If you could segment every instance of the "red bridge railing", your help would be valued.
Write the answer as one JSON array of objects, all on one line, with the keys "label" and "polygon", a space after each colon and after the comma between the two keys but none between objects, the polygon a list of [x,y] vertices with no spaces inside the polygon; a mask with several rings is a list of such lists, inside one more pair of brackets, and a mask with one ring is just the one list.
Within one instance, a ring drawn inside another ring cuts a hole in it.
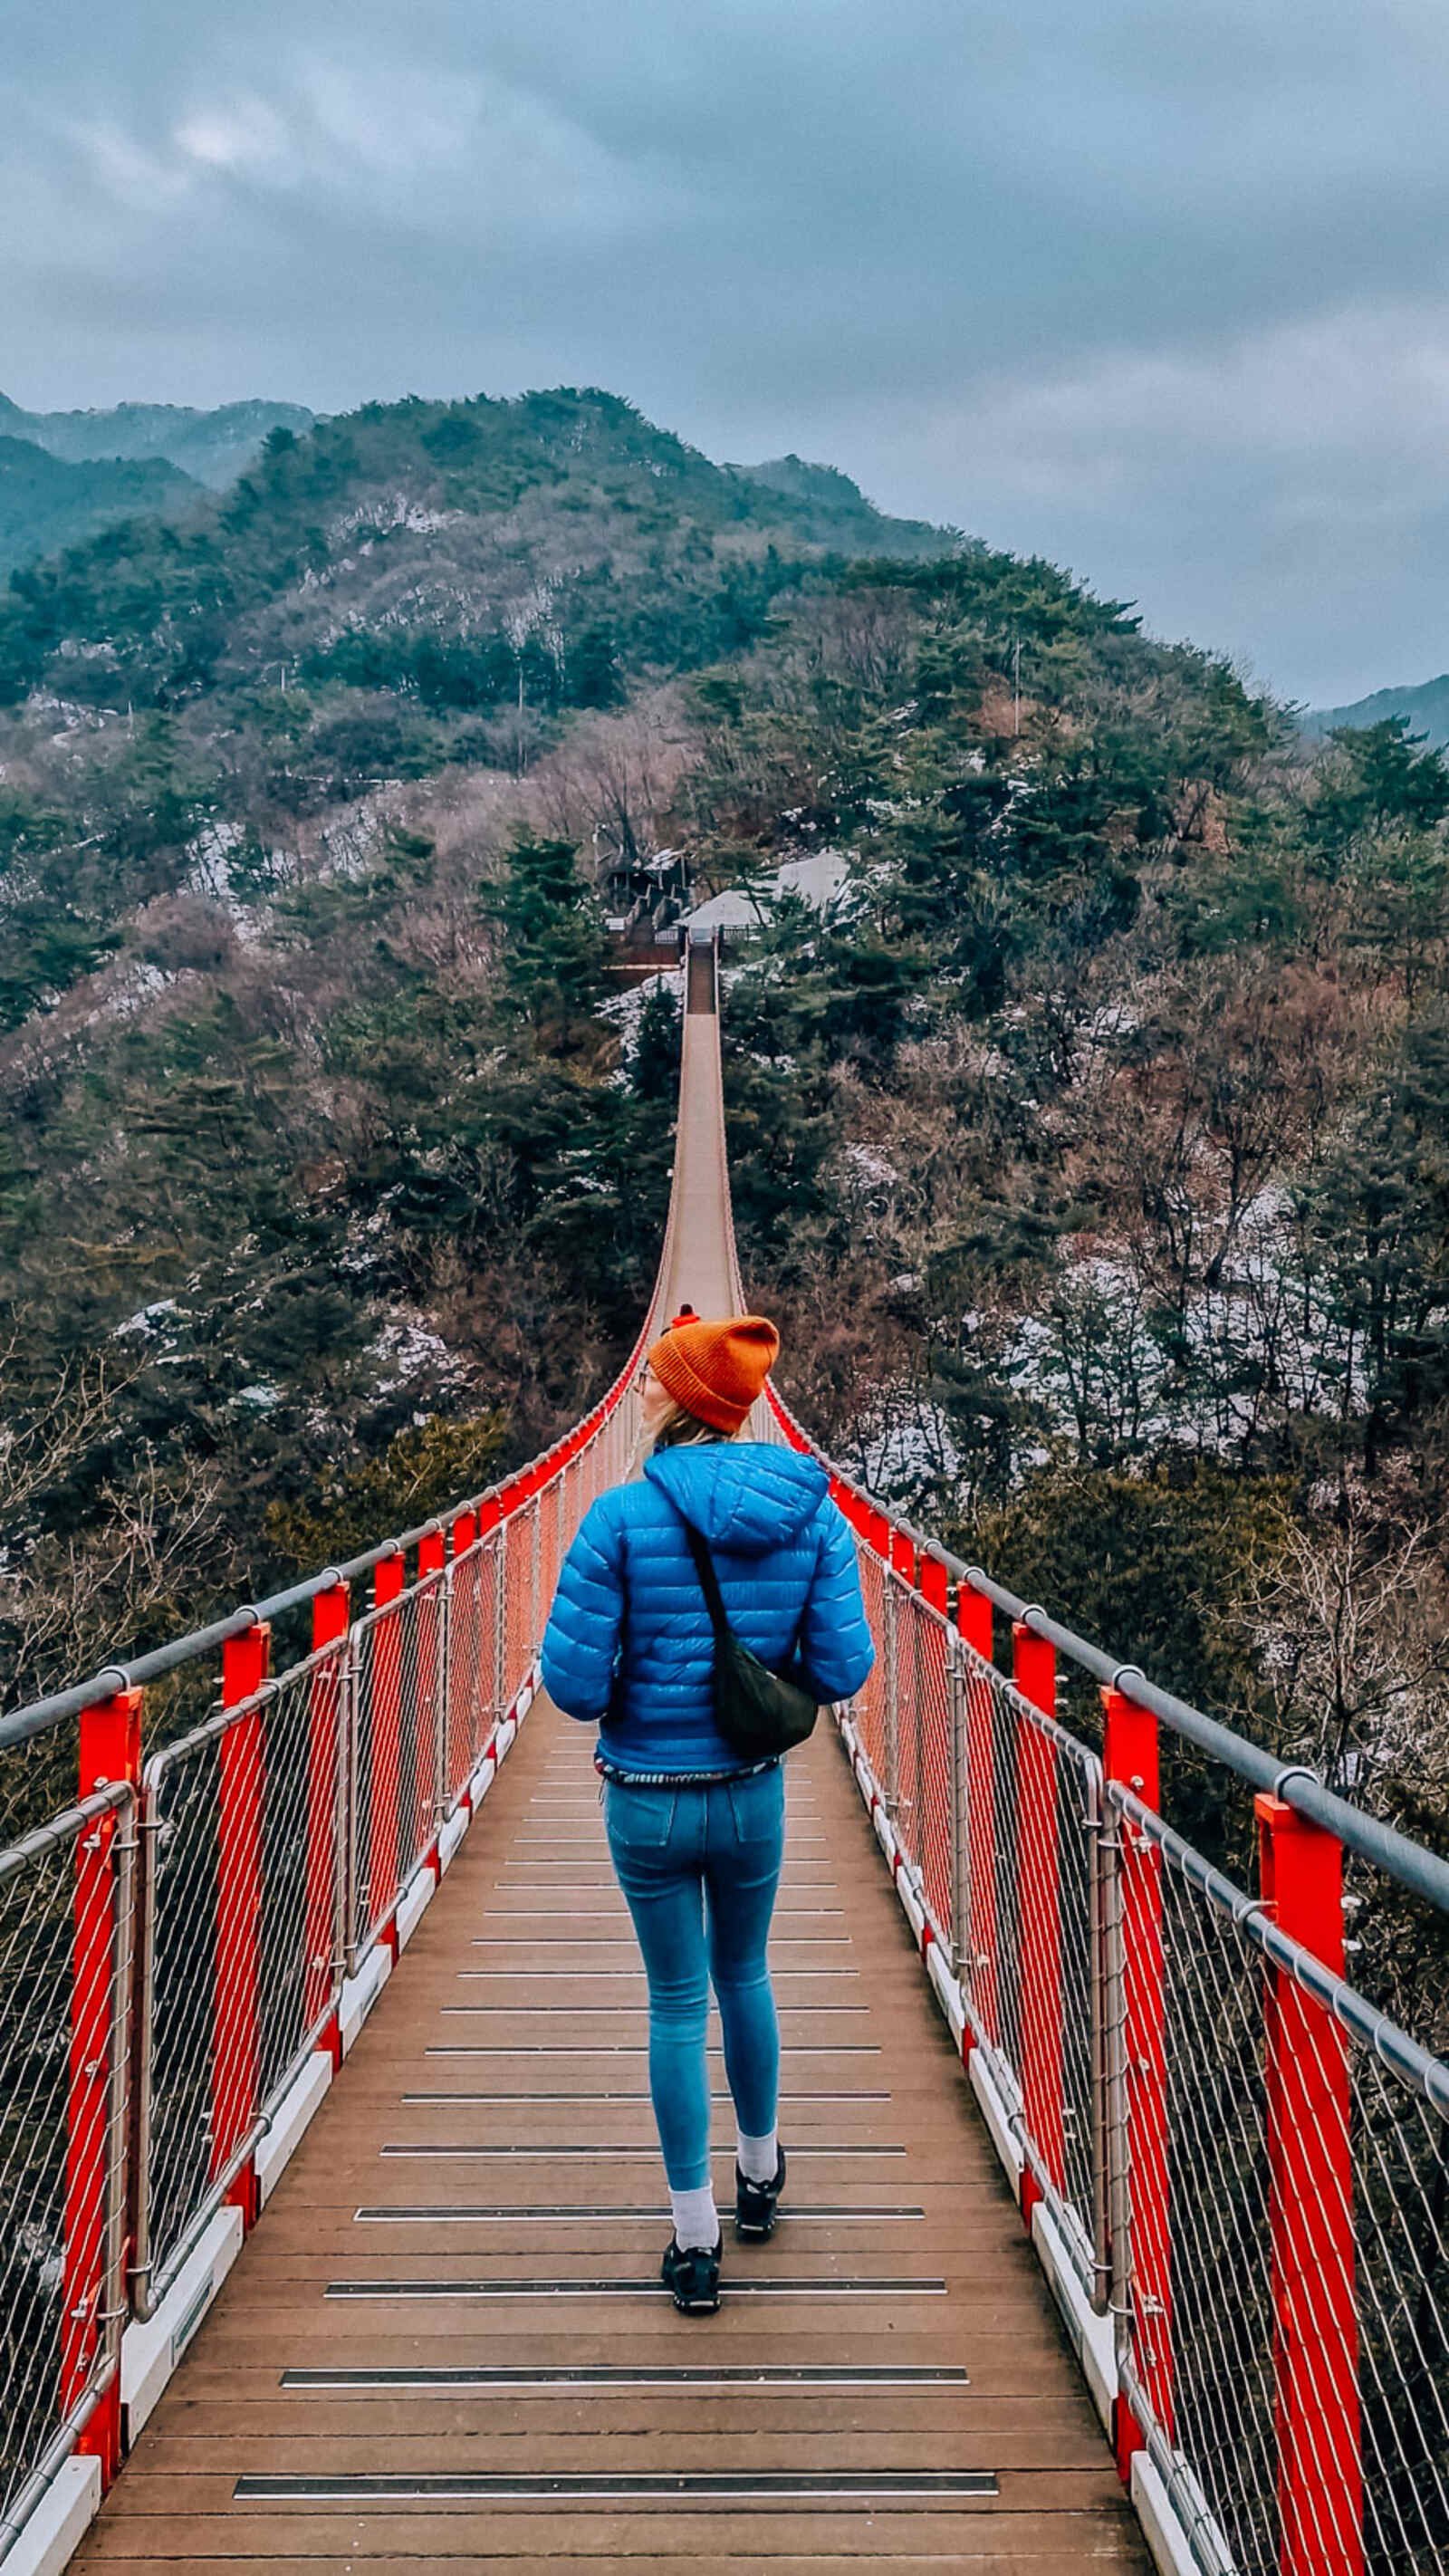
[{"label": "red bridge railing", "polygon": [[[1449,2069],[1354,1990],[1344,1976],[1344,1848],[1449,1911],[1449,1866],[1153,1686],[904,1525],[833,1467],[832,1488],[854,1531],[878,1664],[841,1730],[896,1886],[1079,2351],[1124,2474],[1167,2563],[1222,2576],[1436,2576],[1449,2569]],[[1258,1889],[1237,1887],[1175,1832],[1161,1814],[1159,1736],[1164,1723],[1193,1736],[1256,1789]],[[1101,1693],[1101,1751],[1057,1722],[1059,1656],[1092,1676]],[[766,1434],[807,1449],[809,1439],[773,1394]]]},{"label": "red bridge railing", "polygon": [[[637,1428],[626,1398],[638,1350],[604,1400],[553,1449],[451,1516],[0,1724],[0,1752],[11,1758],[64,1721],[79,1718],[78,1803],[0,1854],[0,2559],[61,2460],[74,2451],[95,2456],[107,2481],[120,2461],[122,2329],[151,2318],[219,2209],[233,2204],[249,2228],[261,2205],[260,2158],[283,2107],[319,2049],[337,2063],[406,1933],[409,1904],[432,1887],[508,1747],[534,1687],[533,1663],[562,1554],[590,1501],[625,1472]],[[219,1659],[214,1705],[176,1740],[143,1754],[146,1684]],[[310,1610],[311,1644],[279,1674],[270,1670],[273,1620]]]}]

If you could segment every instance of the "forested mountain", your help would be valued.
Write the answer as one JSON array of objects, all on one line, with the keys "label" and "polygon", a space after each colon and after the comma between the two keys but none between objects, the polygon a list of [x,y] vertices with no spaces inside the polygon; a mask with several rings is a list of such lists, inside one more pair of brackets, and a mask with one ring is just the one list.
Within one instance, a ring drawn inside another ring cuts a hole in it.
[{"label": "forested mountain", "polygon": [[1294,720],[1209,656],[1166,646],[1054,568],[869,516],[869,555],[833,542],[867,508],[813,468],[720,469],[606,395],[557,393],[506,404],[376,406],[292,440],[180,527],[140,521],[15,578],[0,613],[0,1085],[0,1234],[8,1343],[6,1638],[15,1689],[27,1689],[447,1500],[562,1426],[618,1363],[652,1271],[666,1192],[677,1001],[611,999],[600,882],[666,848],[710,891],[829,847],[845,873],[823,915],[788,900],[728,969],[726,1085],[745,1276],[786,1327],[785,1387],[843,1460],[1082,1627],[1433,1837],[1446,1813],[1444,1540],[1449,1408],[1449,766],[1391,719],[1307,752]]},{"label": "forested mountain", "polygon": [[1434,748],[1449,746],[1449,673],[1414,686],[1384,688],[1359,701],[1338,708],[1311,710],[1304,719],[1304,731],[1312,738],[1324,738],[1340,727],[1363,728],[1398,716]]},{"label": "forested mountain", "polygon": [[144,512],[172,517],[198,497],[200,488],[191,478],[160,458],[139,462],[65,463],[24,440],[0,434],[0,578],[45,554],[88,538],[121,518]]},{"label": "forested mountain", "polygon": [[224,489],[255,461],[269,432],[280,426],[300,435],[312,427],[315,415],[300,405],[254,400],[236,402],[205,411],[184,406],[128,402],[109,408],[40,413],[25,410],[0,394],[0,435],[29,442],[70,463],[157,460],[168,462],[205,487]]},{"label": "forested mountain", "polygon": [[0,1257],[7,1324],[8,1629],[14,1689],[35,1683],[308,1552],[481,1479],[495,1454],[526,1454],[607,1374],[652,1270],[670,1153],[671,1021],[656,1009],[627,1081],[608,1020],[596,863],[647,845],[694,738],[675,676],[760,640],[776,602],[839,576],[827,535],[844,513],[898,550],[939,548],[936,532],[879,519],[853,489],[785,493],[713,464],[612,397],[561,393],[507,403],[375,405],[299,440],[275,430],[257,470],[177,524],[142,517],[15,576],[0,605]]}]

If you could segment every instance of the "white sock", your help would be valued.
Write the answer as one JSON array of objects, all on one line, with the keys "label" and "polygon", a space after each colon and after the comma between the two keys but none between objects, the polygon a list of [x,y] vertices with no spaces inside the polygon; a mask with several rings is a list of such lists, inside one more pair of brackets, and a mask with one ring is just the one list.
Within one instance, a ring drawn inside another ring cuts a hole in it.
[{"label": "white sock", "polygon": [[778,2168],[777,2130],[772,2129],[765,2137],[751,2137],[737,2129],[737,2159],[739,2171],[746,2179],[759,2183],[772,2183]]},{"label": "white sock", "polygon": [[720,2241],[721,2233],[712,2184],[708,2183],[696,2189],[680,2191],[670,2190],[675,2239],[681,2250],[696,2248],[711,2252]]}]

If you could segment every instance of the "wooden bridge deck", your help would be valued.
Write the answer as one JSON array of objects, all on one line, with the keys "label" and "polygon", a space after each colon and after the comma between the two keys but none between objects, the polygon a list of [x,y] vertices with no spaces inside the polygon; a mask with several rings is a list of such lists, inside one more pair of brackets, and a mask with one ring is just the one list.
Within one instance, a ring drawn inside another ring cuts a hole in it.
[{"label": "wooden bridge deck", "polygon": [[[790,1766],[787,1864],[773,1948],[785,2043],[781,2128],[792,2158],[786,2213],[770,2246],[741,2250],[726,2229],[725,2306],[712,2321],[679,2318],[656,2280],[668,2210],[646,2092],[644,1983],[625,1909],[610,1876],[587,1732],[538,1704],[389,1985],[75,2562],[81,2569],[181,2566],[239,2576],[400,2575],[420,2567],[598,2571],[648,2561],[653,2576],[780,2563],[811,2576],[884,2559],[897,2571],[949,2566],[1011,2576],[1148,2565],[1095,2417],[925,1980],[837,1741],[827,1725]],[[675,1221],[659,1312],[687,1297],[706,1315],[735,1308],[712,960],[691,959],[675,1180]],[[719,2196],[731,2200],[733,2122],[716,2051]]]},{"label": "wooden bridge deck", "polygon": [[[895,2569],[965,2567],[1004,2575],[1148,2565],[1100,2431],[917,1961],[837,1743],[827,1727],[791,1765],[789,1853],[774,1946],[786,2047],[781,2129],[792,2155],[787,2214],[769,2247],[725,2249],[726,2305],[714,2321],[679,2318],[656,2282],[666,2209],[645,2088],[643,1979],[605,1851],[587,1734],[540,1702],[350,2058],[75,2562],[82,2569],[181,2566],[242,2576],[548,2566],[552,2576],[649,2561],[655,2575],[785,2562],[799,2576],[884,2560]],[[734,2131],[716,2055],[719,2192],[729,2196]]]}]

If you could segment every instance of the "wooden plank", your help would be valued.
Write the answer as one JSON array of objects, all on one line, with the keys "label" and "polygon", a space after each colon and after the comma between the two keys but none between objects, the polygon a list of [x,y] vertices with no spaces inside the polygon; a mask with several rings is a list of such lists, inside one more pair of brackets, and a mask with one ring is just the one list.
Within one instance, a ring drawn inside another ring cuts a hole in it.
[{"label": "wooden plank", "polygon": [[[202,2576],[209,2570],[226,2570],[226,2576],[349,2576],[355,2566],[366,2566],[370,2576],[419,2576],[418,2556],[375,2555],[366,2543],[359,2549],[297,2557],[199,2555],[188,2547],[184,2564]],[[988,2538],[983,2546],[975,2529],[950,2550],[927,2558],[914,2554],[891,2556],[892,2576],[941,2576],[942,2569],[982,2570],[990,2576],[1044,2576],[1055,2561],[1057,2535],[1005,2550]],[[702,2562],[721,2576],[756,2576],[761,2562],[757,2553],[699,2556],[662,2556],[646,2548],[649,2576],[698,2576]],[[1105,2528],[1089,2544],[1077,2543],[1069,2565],[1139,2571],[1142,2564],[1131,2532],[1119,2536]],[[435,2552],[437,2563],[489,2569],[491,2576],[536,2576],[539,2559],[517,2557],[493,2534],[494,2547],[468,2546],[459,2560],[451,2551]],[[859,2550],[848,2556],[800,2555],[794,2550],[775,2553],[769,2564],[784,2576],[861,2576],[862,2558]],[[553,2553],[547,2559],[548,2576],[600,2576],[599,2562]],[[158,2557],[156,2564],[179,2564],[175,2555]],[[109,2563],[136,2565],[134,2554]],[[616,2555],[613,2564],[628,2563]]]},{"label": "wooden plank", "polygon": [[846,2557],[859,2576],[863,2561],[934,2558],[938,2567],[977,2563],[995,2575],[1008,2556],[1053,2576],[1103,2559],[1145,2576],[1147,2563],[1125,2507],[1107,2513],[999,2512],[825,2515],[808,2508],[795,2515],[662,2515],[518,2513],[481,2515],[466,2508],[371,2515],[302,2513],[274,2508],[241,2516],[179,2514],[158,2520],[119,2517],[107,2506],[76,2563],[149,2565],[177,2559],[190,2566],[243,2557],[254,2561],[267,2531],[275,2557],[262,2556],[264,2566],[287,2558],[342,2560],[351,2567],[382,2557],[406,2557],[416,2576],[420,2561],[488,2563],[504,2555],[528,2567],[547,2560],[550,2576],[556,2576],[561,2542],[594,2576],[602,2560],[685,2558],[695,2572],[735,2556],[757,2567],[806,2553]]}]

